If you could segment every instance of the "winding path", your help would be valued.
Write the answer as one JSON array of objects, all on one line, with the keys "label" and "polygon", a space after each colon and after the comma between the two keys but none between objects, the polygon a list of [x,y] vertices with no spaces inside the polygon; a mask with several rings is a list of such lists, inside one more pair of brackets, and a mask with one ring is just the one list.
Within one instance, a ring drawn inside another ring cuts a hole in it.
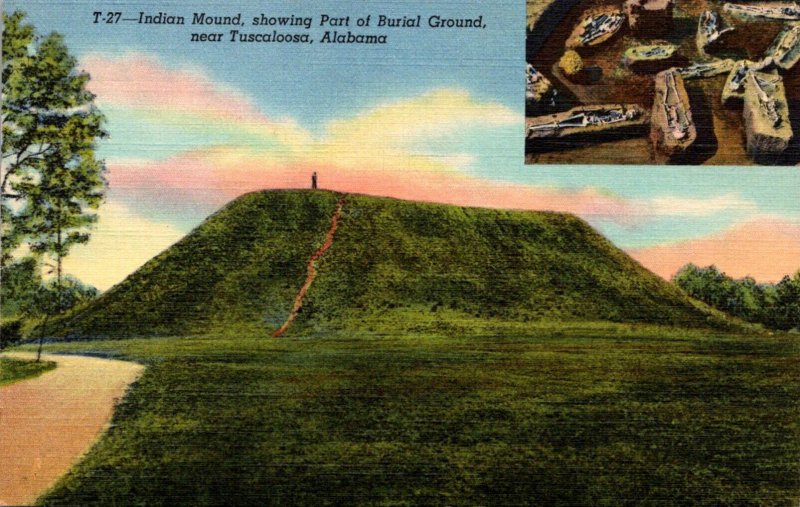
[{"label": "winding path", "polygon": [[302,307],[303,301],[307,293],[317,274],[316,263],[333,244],[334,237],[337,229],[346,197],[346,195],[339,199],[332,217],[330,226],[322,245],[312,254],[307,264],[307,276],[304,283],[298,292],[295,298],[292,309],[287,319],[281,327],[272,334],[273,337],[279,337],[285,333],[294,321]]},{"label": "winding path", "polygon": [[[61,477],[93,444],[102,434],[110,420],[116,403],[124,394],[127,387],[143,372],[144,366],[131,362],[76,356],[44,355],[43,359],[57,362],[57,368],[35,378],[0,387],[0,505],[26,505],[32,503]],[[17,358],[34,358],[35,354],[11,353],[5,355]]]}]

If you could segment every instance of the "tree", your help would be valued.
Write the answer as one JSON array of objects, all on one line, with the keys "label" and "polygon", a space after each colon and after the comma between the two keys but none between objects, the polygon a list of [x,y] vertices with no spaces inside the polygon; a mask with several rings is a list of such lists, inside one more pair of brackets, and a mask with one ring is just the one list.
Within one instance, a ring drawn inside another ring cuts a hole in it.
[{"label": "tree", "polygon": [[97,296],[97,290],[93,287],[84,285],[74,277],[66,276],[59,280],[52,280],[36,287],[31,297],[22,309],[25,314],[32,317],[43,317],[44,321],[39,327],[39,336],[36,362],[40,361],[45,333],[51,316],[92,300]]},{"label": "tree", "polygon": [[13,193],[12,176],[23,173],[26,158],[30,158],[21,147],[28,143],[32,144],[31,135],[25,136],[25,130],[29,130],[34,120],[17,112],[24,107],[12,92],[11,80],[18,79],[29,59],[28,48],[34,41],[34,31],[31,25],[21,25],[22,13],[16,12],[9,16],[4,13],[4,29],[2,41],[2,80],[3,84],[2,97],[2,185],[0,197],[0,222],[2,226],[0,266],[5,266],[11,257],[11,253],[20,245],[21,234],[8,200],[17,198]]},{"label": "tree", "polygon": [[85,243],[89,240],[88,227],[96,221],[96,214],[87,213],[85,209],[96,209],[102,201],[103,191],[102,168],[98,167],[98,162],[92,158],[79,157],[65,160],[57,151],[44,159],[48,169],[42,173],[40,181],[36,184],[24,184],[19,186],[29,198],[29,203],[22,216],[24,231],[32,252],[49,256],[55,260],[55,267],[57,286],[61,286],[63,275],[63,259],[73,245]]},{"label": "tree", "polygon": [[0,321],[17,318],[32,304],[36,289],[42,282],[37,261],[32,257],[26,257],[16,262],[8,264],[0,269],[0,278],[2,282],[0,286],[0,301],[2,301],[2,311],[0,315]]},{"label": "tree", "polygon": [[780,329],[800,329],[800,270],[793,277],[785,276],[775,287],[775,301],[773,314],[774,326]]},{"label": "tree", "polygon": [[778,284],[758,284],[751,276],[735,280],[721,272],[714,265],[704,268],[700,268],[692,264],[686,264],[673,278],[673,282],[688,294],[716,308],[748,321],[761,323],[770,328],[785,330],[800,328],[800,271],[792,277],[786,276]]},{"label": "tree", "polygon": [[94,96],[85,88],[90,75],[76,70],[76,60],[70,55],[60,35],[54,32],[39,41],[32,26],[23,24],[24,13],[16,12],[10,15],[4,14],[2,115],[3,129],[2,153],[3,167],[1,184],[0,209],[2,216],[2,265],[8,263],[17,247],[26,242],[33,253],[46,255],[55,260],[55,270],[59,288],[63,277],[62,261],[73,245],[89,241],[88,228],[97,218],[91,211],[99,207],[105,191],[104,164],[95,157],[96,141],[106,136],[103,126],[105,119],[93,104]]},{"label": "tree", "polygon": [[65,285],[63,259],[74,245],[88,242],[90,226],[97,220],[93,211],[100,206],[105,192],[104,163],[96,157],[96,142],[107,135],[103,128],[105,118],[94,105],[94,96],[86,88],[90,75],[76,70],[76,60],[69,53],[60,34],[52,33],[42,38],[36,36],[34,27],[23,23],[24,13],[16,12],[9,15],[4,13],[2,87],[2,171],[0,175],[0,220],[2,224],[0,267],[8,265],[19,246],[26,245],[35,256],[52,259],[55,264],[48,264],[56,274],[55,283],[38,284],[29,314],[44,314],[46,323],[50,315],[63,311],[70,305],[72,279]]},{"label": "tree", "polygon": [[726,278],[714,265],[702,268],[690,263],[685,266],[673,277],[673,281],[689,295],[695,298],[703,301],[712,306],[722,309],[725,298],[723,286]]}]

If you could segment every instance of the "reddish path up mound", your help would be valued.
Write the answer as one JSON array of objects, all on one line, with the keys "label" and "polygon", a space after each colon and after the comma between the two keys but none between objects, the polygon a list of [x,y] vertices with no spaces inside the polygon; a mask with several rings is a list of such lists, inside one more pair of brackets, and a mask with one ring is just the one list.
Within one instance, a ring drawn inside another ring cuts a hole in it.
[{"label": "reddish path up mound", "polygon": [[284,334],[294,321],[302,306],[305,296],[316,276],[317,272],[315,264],[325,253],[332,245],[345,200],[344,195],[337,203],[336,208],[332,217],[331,224],[323,243],[320,247],[310,258],[307,265],[307,276],[305,281],[295,298],[292,309],[287,319],[281,327],[272,334],[273,337],[279,337]]}]

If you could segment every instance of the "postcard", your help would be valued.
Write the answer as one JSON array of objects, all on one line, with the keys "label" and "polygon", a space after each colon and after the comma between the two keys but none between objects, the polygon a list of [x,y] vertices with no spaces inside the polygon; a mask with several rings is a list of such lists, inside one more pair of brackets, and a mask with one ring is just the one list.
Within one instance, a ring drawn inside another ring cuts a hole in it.
[{"label": "postcard", "polygon": [[0,273],[0,505],[796,505],[800,499],[799,375],[800,285],[800,7],[796,2],[689,0],[310,1],[7,0],[3,5],[2,263]]}]

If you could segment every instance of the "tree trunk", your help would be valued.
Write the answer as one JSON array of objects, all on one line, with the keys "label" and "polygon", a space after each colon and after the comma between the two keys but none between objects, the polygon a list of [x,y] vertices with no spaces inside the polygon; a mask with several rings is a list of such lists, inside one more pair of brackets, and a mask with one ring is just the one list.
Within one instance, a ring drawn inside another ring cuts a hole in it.
[{"label": "tree trunk", "polygon": [[39,333],[39,340],[36,361],[37,363],[40,362],[43,346],[43,340],[46,330],[49,319],[49,313],[45,315],[45,319],[42,327]]},{"label": "tree trunk", "polygon": [[61,249],[62,249],[62,232],[60,222],[57,228],[57,240],[56,251],[57,273],[57,286],[59,298],[59,309],[60,311],[61,298],[62,276],[62,259],[63,257]]},{"label": "tree trunk", "polygon": [[60,222],[60,213],[61,209],[59,207],[59,222],[57,226],[56,258],[56,271],[57,279],[56,288],[57,292],[55,305],[51,305],[45,313],[45,319],[39,334],[39,340],[36,363],[40,361],[43,345],[43,339],[51,314],[56,315],[62,311],[63,305],[62,274],[62,264],[63,258],[62,249],[62,230]]},{"label": "tree trunk", "polygon": [[61,208],[59,208],[59,223],[57,227],[56,263],[57,285],[56,283],[57,295],[56,293],[57,303],[55,309],[55,313],[56,315],[62,312],[64,308],[64,302],[62,282],[63,270],[62,232],[61,221],[62,218],[61,213]]}]

